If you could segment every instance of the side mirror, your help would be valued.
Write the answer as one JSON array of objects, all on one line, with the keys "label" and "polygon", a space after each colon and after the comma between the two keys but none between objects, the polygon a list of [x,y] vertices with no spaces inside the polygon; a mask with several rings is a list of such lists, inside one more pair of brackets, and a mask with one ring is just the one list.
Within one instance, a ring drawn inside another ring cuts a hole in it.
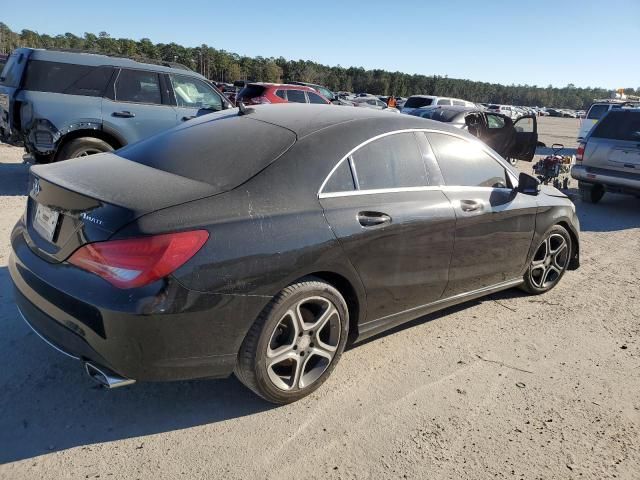
[{"label": "side mirror", "polygon": [[523,172],[519,174],[517,191],[524,194],[529,195],[538,195],[539,191],[540,182],[534,177]]}]

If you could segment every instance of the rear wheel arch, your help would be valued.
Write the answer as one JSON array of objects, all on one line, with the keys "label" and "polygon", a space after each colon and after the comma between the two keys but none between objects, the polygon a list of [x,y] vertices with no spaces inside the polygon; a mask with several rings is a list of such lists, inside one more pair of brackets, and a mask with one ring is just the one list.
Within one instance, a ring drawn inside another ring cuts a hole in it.
[{"label": "rear wheel arch", "polygon": [[115,150],[124,146],[124,142],[123,142],[114,136],[104,131],[92,129],[81,129],[72,131],[64,135],[58,142],[54,157],[54,161],[58,161],[61,153],[68,144],[72,141],[81,138],[94,138],[105,142]]},{"label": "rear wheel arch", "polygon": [[359,330],[358,327],[361,319],[360,316],[365,311],[364,304],[364,300],[360,298],[352,282],[342,275],[334,272],[325,271],[314,272],[295,281],[297,282],[309,279],[319,279],[328,283],[338,290],[345,300],[349,311],[349,341],[353,341],[357,338]]}]

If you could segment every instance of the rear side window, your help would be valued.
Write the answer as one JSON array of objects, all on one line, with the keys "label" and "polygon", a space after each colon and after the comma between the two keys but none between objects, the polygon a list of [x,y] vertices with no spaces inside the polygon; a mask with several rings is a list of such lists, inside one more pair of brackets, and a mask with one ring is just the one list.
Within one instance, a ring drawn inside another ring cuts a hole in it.
[{"label": "rear side window", "polygon": [[344,192],[353,191],[355,187],[351,170],[348,160],[346,160],[341,162],[341,163],[332,174],[324,187],[323,192],[327,193],[338,192]]},{"label": "rear side window", "polygon": [[24,54],[20,53],[18,54],[11,54],[8,59],[0,75],[0,84],[9,87],[15,88],[19,87],[22,69],[25,58]]},{"label": "rear side window", "polygon": [[118,77],[115,87],[115,97],[117,101],[151,104],[162,104],[161,92],[158,75],[154,72],[123,69]]},{"label": "rear side window", "polygon": [[90,96],[102,96],[107,84],[111,77],[113,71],[112,67],[99,67],[35,60],[28,62],[23,88],[24,90]]},{"label": "rear side window", "polygon": [[487,124],[489,129],[497,129],[504,128],[505,124],[505,120],[501,117],[497,115],[487,114],[486,116],[487,120]]},{"label": "rear side window", "polygon": [[458,100],[452,100],[453,105],[461,106],[465,106],[466,105],[464,101]]},{"label": "rear side window", "polygon": [[618,110],[611,110],[595,127],[590,137],[627,141],[640,141],[640,112],[636,113],[628,111]]},{"label": "rear side window", "polygon": [[433,98],[411,97],[405,102],[404,108],[420,108],[425,106],[429,106],[433,104]]},{"label": "rear side window", "polygon": [[360,190],[412,187],[428,186],[428,180],[426,168],[413,133],[401,133],[386,136],[376,140],[362,147],[352,155],[354,163],[357,182]]},{"label": "rear side window", "polygon": [[439,101],[438,99],[437,105],[451,105],[451,101],[447,99],[440,99]]},{"label": "rear side window", "polygon": [[607,112],[609,109],[609,105],[592,105],[590,109],[589,110],[587,117],[589,119],[593,119],[598,120],[602,118]]},{"label": "rear side window", "polygon": [[247,85],[239,92],[237,96],[237,100],[241,100],[245,98],[253,98],[262,96],[266,90],[264,86],[258,85]]},{"label": "rear side window", "polygon": [[327,104],[325,100],[323,100],[320,96],[316,94],[311,92],[307,92],[307,95],[309,99],[309,102],[313,104]]},{"label": "rear side window", "polygon": [[286,100],[286,92],[283,90],[277,90],[275,93],[278,97],[284,100]]},{"label": "rear side window", "polygon": [[305,92],[300,90],[293,90],[293,89],[287,91],[287,95],[288,99],[289,102],[298,103],[307,103],[306,101]]},{"label": "rear side window", "polygon": [[475,144],[466,140],[449,135],[436,133],[428,133],[427,135],[441,170],[446,185],[451,186],[485,187],[502,188],[507,187],[506,173],[504,167]]}]

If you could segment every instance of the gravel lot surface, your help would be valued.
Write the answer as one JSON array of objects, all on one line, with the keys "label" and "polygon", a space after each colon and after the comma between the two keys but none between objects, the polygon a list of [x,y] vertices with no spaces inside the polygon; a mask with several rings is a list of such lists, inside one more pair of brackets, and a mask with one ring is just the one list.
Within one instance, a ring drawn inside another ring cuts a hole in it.
[{"label": "gravel lot surface", "polygon": [[[293,405],[273,408],[242,387],[235,379],[157,384],[140,384],[113,391],[98,390],[81,371],[80,364],[53,351],[24,325],[13,302],[7,268],[10,230],[24,208],[27,173],[18,149],[0,146],[0,365],[0,479],[156,479],[160,478],[223,479],[466,479],[513,478],[538,479],[640,479],[640,199],[607,194],[599,206],[576,203],[582,226],[582,268],[566,275],[556,290],[533,298],[512,290],[423,318],[347,351],[332,376],[317,393]],[[540,119],[544,143],[575,138],[577,122],[569,119]]]}]

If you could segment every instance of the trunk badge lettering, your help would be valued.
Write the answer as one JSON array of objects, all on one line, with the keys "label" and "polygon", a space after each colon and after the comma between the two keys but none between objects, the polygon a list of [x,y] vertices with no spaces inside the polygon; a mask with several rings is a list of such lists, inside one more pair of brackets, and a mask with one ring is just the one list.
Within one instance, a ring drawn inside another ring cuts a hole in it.
[{"label": "trunk badge lettering", "polygon": [[83,213],[79,216],[83,219],[87,221],[101,226],[105,224],[104,223],[103,221],[90,216],[85,213]]}]

